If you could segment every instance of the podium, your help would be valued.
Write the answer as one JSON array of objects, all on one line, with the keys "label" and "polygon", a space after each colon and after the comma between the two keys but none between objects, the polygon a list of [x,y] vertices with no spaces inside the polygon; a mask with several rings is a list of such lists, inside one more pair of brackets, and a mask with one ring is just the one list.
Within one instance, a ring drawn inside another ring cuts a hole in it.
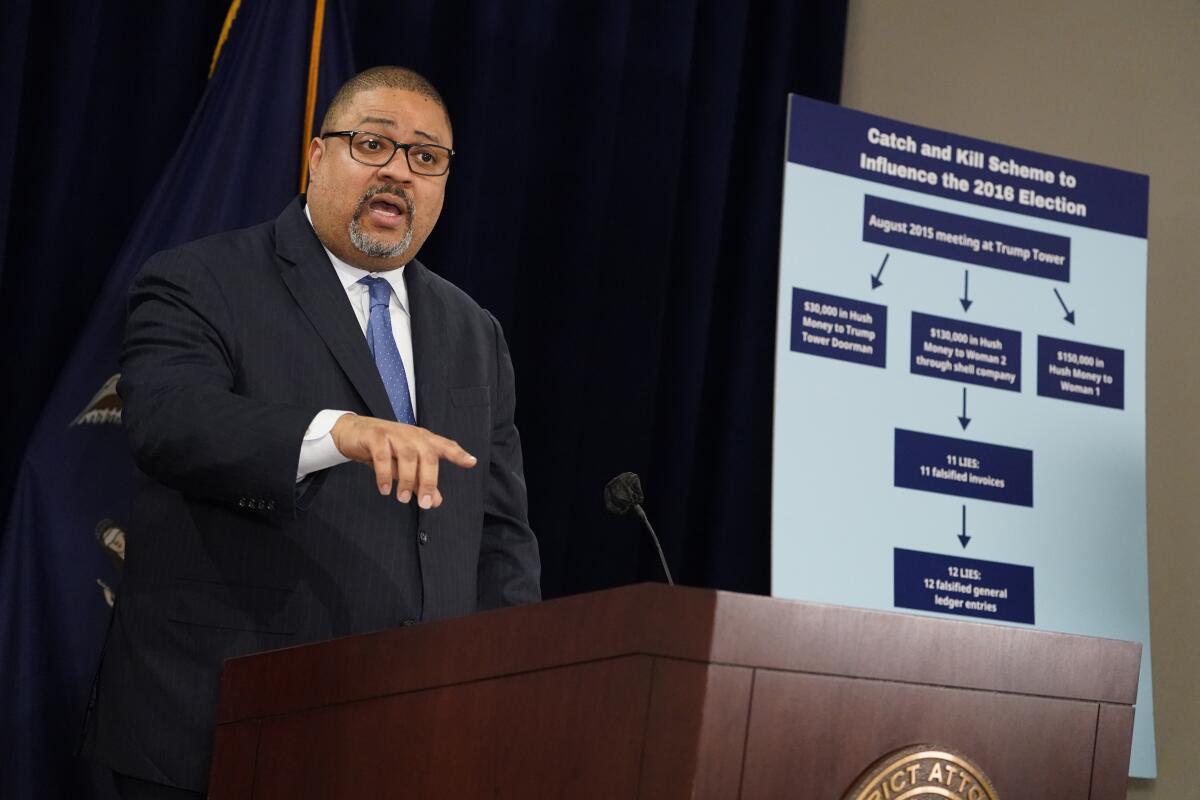
[{"label": "podium", "polygon": [[929,744],[963,755],[984,772],[1003,800],[1118,800],[1125,797],[1141,644],[1009,627],[653,584],[643,584],[237,658],[225,662],[209,797],[232,800],[283,798],[792,798],[840,800],[874,762],[908,745]]}]

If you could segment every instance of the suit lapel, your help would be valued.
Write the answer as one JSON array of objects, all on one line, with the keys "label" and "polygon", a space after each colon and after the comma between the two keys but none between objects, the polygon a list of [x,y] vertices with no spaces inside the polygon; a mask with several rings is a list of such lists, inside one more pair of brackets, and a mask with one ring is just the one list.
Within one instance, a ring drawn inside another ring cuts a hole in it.
[{"label": "suit lapel", "polygon": [[443,301],[430,278],[428,270],[415,259],[405,267],[405,278],[408,291],[416,378],[417,409],[418,425],[441,435],[449,435],[446,429],[446,405],[448,398],[448,359],[450,352],[447,317]]},{"label": "suit lapel", "polygon": [[345,292],[320,242],[304,214],[302,200],[297,198],[276,221],[276,253],[284,262],[282,277],[289,290],[322,339],[373,416],[384,419],[394,419],[391,404],[361,329],[347,300]]}]

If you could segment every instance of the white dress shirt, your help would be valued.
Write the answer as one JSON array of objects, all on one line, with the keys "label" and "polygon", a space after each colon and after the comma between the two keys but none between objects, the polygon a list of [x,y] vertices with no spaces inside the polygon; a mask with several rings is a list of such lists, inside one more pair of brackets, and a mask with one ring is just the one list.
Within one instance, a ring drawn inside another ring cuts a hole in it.
[{"label": "white dress shirt", "polygon": [[[368,286],[357,282],[364,277],[370,275],[386,279],[392,288],[389,304],[389,313],[393,335],[405,369],[414,416],[417,414],[411,326],[411,320],[408,310],[408,295],[404,277],[406,267],[374,273],[354,267],[341,260],[326,248],[324,249],[340,281],[365,337],[370,315],[370,295]],[[303,437],[297,470],[297,482],[309,474],[348,461],[332,441],[331,429],[340,417],[351,412],[340,410],[326,409],[317,413]],[[311,216],[306,206],[305,213],[311,225]]]}]

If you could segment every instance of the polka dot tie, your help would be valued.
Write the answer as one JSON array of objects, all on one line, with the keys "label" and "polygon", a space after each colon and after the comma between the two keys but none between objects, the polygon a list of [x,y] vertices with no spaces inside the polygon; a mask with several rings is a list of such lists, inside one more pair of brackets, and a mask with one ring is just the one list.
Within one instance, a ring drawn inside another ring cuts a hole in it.
[{"label": "polka dot tie", "polygon": [[358,282],[368,286],[370,293],[370,312],[366,335],[367,340],[392,406],[396,421],[415,425],[415,416],[411,401],[405,367],[396,344],[391,324],[389,309],[391,286],[385,279],[367,275]]}]

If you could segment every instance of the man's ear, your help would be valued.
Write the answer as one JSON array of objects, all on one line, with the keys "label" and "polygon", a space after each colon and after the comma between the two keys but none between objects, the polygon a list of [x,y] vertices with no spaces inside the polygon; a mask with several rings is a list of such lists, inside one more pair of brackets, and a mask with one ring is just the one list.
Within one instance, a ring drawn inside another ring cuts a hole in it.
[{"label": "man's ear", "polygon": [[309,182],[311,183],[315,174],[317,173],[319,165],[323,157],[325,148],[325,143],[323,139],[319,137],[314,137],[310,142],[308,150],[308,160]]}]

